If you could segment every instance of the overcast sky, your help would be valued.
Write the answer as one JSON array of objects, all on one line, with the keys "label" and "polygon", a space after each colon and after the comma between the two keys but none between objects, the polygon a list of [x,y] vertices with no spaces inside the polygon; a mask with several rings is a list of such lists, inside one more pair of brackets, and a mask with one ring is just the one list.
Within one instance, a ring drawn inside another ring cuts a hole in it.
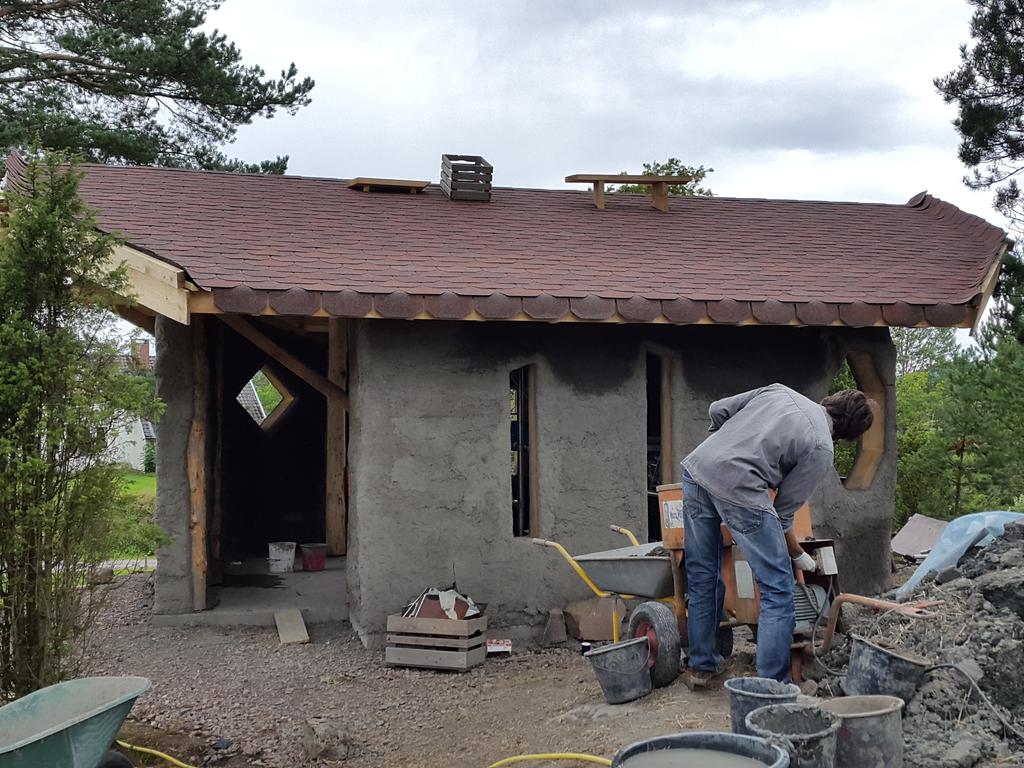
[{"label": "overcast sky", "polygon": [[673,156],[716,169],[707,182],[717,195],[902,202],[924,189],[1002,225],[986,194],[964,188],[951,107],[944,105],[931,81],[958,65],[958,46],[968,40],[969,5],[961,0],[851,0],[794,2],[613,0],[504,2],[360,2],[316,0],[228,0],[209,20],[239,46],[247,60],[275,73],[291,62],[317,81],[312,104],[294,116],[282,115],[243,128],[231,152],[247,160],[290,154],[289,173],[341,177],[361,175],[437,180],[442,152],[482,154],[494,165],[496,185],[561,187],[568,173],[639,171],[643,162]]}]

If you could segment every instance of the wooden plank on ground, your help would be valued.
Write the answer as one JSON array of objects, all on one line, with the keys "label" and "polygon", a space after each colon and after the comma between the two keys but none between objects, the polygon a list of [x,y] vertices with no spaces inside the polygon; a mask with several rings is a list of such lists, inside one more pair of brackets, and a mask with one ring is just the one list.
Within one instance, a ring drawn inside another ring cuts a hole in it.
[{"label": "wooden plank on ground", "polygon": [[474,649],[466,651],[450,651],[397,647],[388,647],[385,651],[385,663],[392,666],[405,666],[460,670],[465,670],[483,663],[486,658],[486,647],[482,645]]},{"label": "wooden plank on ground", "polygon": [[387,632],[450,636],[462,636],[466,637],[486,630],[486,616],[481,616],[471,619],[465,620],[410,618],[393,615],[388,617],[387,624]]},{"label": "wooden plank on ground", "polygon": [[386,637],[387,643],[393,645],[423,646],[441,648],[450,648],[466,650],[477,647],[485,643],[487,639],[484,633],[470,637],[446,637],[427,635],[401,634],[389,633]]},{"label": "wooden plank on ground", "polygon": [[299,644],[311,642],[300,611],[294,608],[275,611],[274,616],[281,644]]}]

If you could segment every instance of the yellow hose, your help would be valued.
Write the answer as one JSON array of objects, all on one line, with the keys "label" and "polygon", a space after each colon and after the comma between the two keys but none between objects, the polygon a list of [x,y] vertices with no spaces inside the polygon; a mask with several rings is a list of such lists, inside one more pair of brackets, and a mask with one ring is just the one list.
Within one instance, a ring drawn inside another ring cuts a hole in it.
[{"label": "yellow hose", "polygon": [[173,757],[153,749],[130,744],[117,739],[116,743],[122,748],[158,757],[180,768],[196,768],[196,767],[180,761]]},{"label": "yellow hose", "polygon": [[494,768],[520,762],[548,760],[569,760],[592,763],[608,767],[612,766],[612,761],[609,759],[592,755],[576,753],[543,753],[539,754],[527,754],[509,757],[498,761],[487,767]]}]

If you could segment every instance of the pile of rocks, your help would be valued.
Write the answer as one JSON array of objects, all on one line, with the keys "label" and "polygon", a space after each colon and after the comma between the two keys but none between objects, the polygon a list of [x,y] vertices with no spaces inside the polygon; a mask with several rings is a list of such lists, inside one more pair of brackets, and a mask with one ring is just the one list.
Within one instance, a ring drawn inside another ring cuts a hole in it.
[{"label": "pile of rocks", "polygon": [[[941,617],[931,620],[906,619],[896,615],[878,616],[870,612],[848,612],[849,630],[872,640],[903,649],[931,660],[934,664],[953,663],[975,680],[1007,721],[1024,733],[1024,523],[1009,524],[1003,537],[988,548],[969,552],[956,568],[942,572],[921,586],[912,599],[945,601],[934,609]],[[906,767],[965,768],[987,764],[1024,764],[1024,743],[1008,731],[971,688],[961,673],[950,670],[932,670],[907,706],[904,719],[905,763]],[[844,667],[848,650],[840,646],[824,660],[833,669]],[[839,693],[843,678],[826,675],[820,680],[823,687]]]}]

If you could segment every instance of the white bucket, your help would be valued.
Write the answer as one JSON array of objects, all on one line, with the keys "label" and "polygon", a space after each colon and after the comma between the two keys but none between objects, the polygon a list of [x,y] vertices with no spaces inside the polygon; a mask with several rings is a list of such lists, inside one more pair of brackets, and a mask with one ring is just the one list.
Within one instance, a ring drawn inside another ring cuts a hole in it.
[{"label": "white bucket", "polygon": [[294,566],[296,542],[270,542],[268,545],[269,549],[268,566],[270,573],[288,573],[294,571]]}]

